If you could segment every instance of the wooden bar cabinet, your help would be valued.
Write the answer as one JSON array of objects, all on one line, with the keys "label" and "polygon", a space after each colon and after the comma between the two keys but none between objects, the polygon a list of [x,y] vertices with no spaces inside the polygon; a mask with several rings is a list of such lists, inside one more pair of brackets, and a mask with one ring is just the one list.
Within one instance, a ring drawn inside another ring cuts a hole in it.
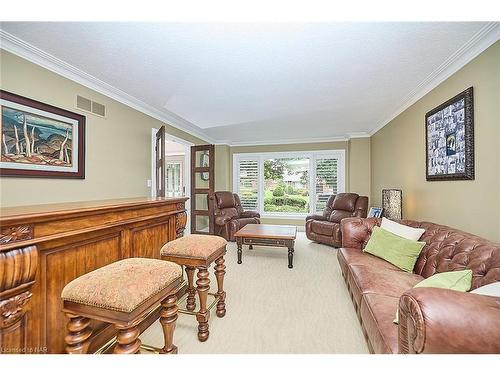
[{"label": "wooden bar cabinet", "polygon": [[[63,353],[66,319],[62,312],[61,291],[67,283],[81,275],[118,260],[131,257],[159,258],[160,247],[165,243],[183,235],[186,223],[185,198],[135,198],[125,199],[5,208],[0,211],[0,353]],[[108,324],[95,321],[92,325],[93,333],[90,351],[96,351],[115,335],[114,328]],[[154,313],[142,328],[146,328],[158,316]]]}]

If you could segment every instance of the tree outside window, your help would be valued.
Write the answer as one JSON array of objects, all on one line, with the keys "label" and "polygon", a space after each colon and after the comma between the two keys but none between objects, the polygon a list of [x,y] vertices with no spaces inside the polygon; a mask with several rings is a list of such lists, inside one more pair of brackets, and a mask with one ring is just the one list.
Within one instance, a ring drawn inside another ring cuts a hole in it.
[{"label": "tree outside window", "polygon": [[305,213],[309,212],[309,158],[277,158],[264,160],[264,212]]}]

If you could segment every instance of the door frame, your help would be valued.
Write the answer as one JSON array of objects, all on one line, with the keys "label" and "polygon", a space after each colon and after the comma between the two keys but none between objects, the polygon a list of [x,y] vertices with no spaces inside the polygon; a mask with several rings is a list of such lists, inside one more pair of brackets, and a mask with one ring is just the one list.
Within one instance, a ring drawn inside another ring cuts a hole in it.
[{"label": "door frame", "polygon": [[[190,198],[186,201],[185,205],[187,216],[186,228],[185,231],[191,232],[190,222],[191,220],[191,199],[190,194],[191,190],[191,147],[196,144],[175,136],[168,133],[168,129],[166,129],[165,136],[165,141],[174,141],[183,145],[186,147],[184,165],[184,172],[185,190],[186,188],[185,196]],[[156,176],[155,163],[156,157],[155,153],[156,135],[158,129],[152,127],[151,140],[151,176],[150,197],[155,198],[156,194],[155,188],[156,184]]]}]

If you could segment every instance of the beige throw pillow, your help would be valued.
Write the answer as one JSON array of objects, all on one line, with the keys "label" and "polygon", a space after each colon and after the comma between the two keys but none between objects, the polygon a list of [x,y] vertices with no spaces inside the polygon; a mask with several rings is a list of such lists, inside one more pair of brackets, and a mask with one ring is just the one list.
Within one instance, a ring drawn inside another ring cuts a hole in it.
[{"label": "beige throw pillow", "polygon": [[471,291],[470,293],[485,295],[492,296],[500,297],[500,282],[493,282],[495,283],[488,284]]},{"label": "beige throw pillow", "polygon": [[415,228],[408,226],[400,224],[396,222],[383,217],[381,224],[381,228],[382,228],[394,234],[412,241],[418,241],[419,239],[426,230],[422,228]]}]

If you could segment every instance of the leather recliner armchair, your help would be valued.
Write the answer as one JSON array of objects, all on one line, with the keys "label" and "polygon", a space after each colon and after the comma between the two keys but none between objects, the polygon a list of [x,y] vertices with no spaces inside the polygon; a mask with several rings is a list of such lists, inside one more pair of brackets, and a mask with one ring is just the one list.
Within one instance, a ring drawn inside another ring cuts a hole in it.
[{"label": "leather recliner armchair", "polygon": [[229,241],[234,241],[234,234],[240,229],[249,224],[260,224],[260,214],[255,211],[245,211],[241,205],[240,199],[238,195],[228,191],[219,191],[209,197],[209,207],[210,215],[213,215],[214,225],[214,234],[223,237]]},{"label": "leather recliner armchair", "polygon": [[340,222],[343,218],[354,217],[366,218],[368,205],[368,197],[359,195],[354,193],[338,193],[340,194],[330,196],[326,204],[326,206],[322,215],[311,215],[306,217],[306,234],[307,238],[313,241],[330,245],[336,247],[340,247],[342,242]]}]

